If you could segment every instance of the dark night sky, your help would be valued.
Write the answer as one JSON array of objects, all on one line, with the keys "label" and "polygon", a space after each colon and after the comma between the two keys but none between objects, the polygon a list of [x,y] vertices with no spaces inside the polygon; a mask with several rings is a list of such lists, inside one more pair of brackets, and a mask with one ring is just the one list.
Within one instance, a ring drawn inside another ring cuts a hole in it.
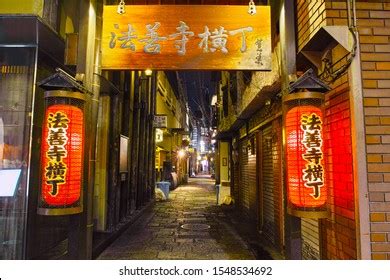
[{"label": "dark night sky", "polygon": [[195,117],[201,117],[206,125],[210,125],[211,113],[211,99],[216,90],[216,78],[220,72],[202,71],[179,71],[180,76],[185,82],[189,105],[191,110],[194,114]]},{"label": "dark night sky", "polygon": [[[211,100],[212,96],[216,93],[217,85],[220,75],[220,71],[179,71],[178,73],[180,78],[184,84],[184,89],[187,93],[187,97],[190,109],[195,117],[199,120],[202,120],[204,125],[209,126],[211,118]],[[166,74],[173,88],[177,91],[178,88],[176,71],[165,71]]]}]

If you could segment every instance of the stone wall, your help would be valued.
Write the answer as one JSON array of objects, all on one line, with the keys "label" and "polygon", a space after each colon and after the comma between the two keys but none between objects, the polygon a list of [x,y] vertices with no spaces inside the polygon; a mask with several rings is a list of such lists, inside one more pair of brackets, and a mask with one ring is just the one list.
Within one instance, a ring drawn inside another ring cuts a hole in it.
[{"label": "stone wall", "polygon": [[[364,109],[365,131],[359,131],[365,133],[370,216],[371,259],[390,259],[390,81],[390,0],[362,1],[356,0],[357,22],[360,43]],[[325,240],[324,257],[329,258],[359,258],[356,237],[356,227],[360,223],[355,218],[356,213],[353,194],[362,187],[352,184],[353,179],[348,177],[346,182],[339,186],[331,185],[331,195],[332,219],[322,223],[322,236]],[[298,1],[298,43],[300,50],[320,25],[347,25],[347,6],[346,1],[305,1]],[[350,122],[346,116],[350,115],[348,101],[352,94],[347,76],[333,85],[333,91],[329,95],[327,112],[338,110],[339,119],[336,124],[327,123],[331,133],[333,126],[341,125],[342,133],[348,133]],[[350,152],[347,148],[344,152],[345,162],[353,161],[348,155]],[[350,137],[344,137],[345,147],[353,145],[346,140]],[[349,174],[348,170],[336,168],[333,161],[333,170],[343,170]],[[333,103],[337,103],[337,109],[328,108]],[[336,146],[332,152],[341,153]],[[303,21],[311,23],[305,25]],[[317,5],[318,9],[312,8]]]},{"label": "stone wall", "polygon": [[[346,72],[334,81],[327,81],[333,90],[326,93],[324,107],[325,111],[324,124],[324,145],[326,152],[326,181],[329,195],[328,200],[330,215],[329,219],[321,219],[318,229],[316,226],[306,227],[304,234],[311,236],[313,244],[322,244],[319,249],[320,257],[324,259],[357,259],[357,253],[355,207],[355,186],[353,181],[352,142],[351,134],[350,91],[348,72]],[[337,9],[346,9],[346,1],[337,2],[325,1],[298,1],[297,12],[297,33],[298,51],[301,51],[323,26],[338,25],[346,25],[346,10],[341,12]],[[347,52],[340,45],[329,53],[334,64],[333,70],[338,69],[346,63]],[[318,255],[308,254],[304,251],[303,256],[317,258]],[[317,75],[321,75],[323,68],[319,67]],[[303,246],[303,250],[307,247]]]},{"label": "stone wall", "polygon": [[381,0],[374,3],[357,2],[358,16],[357,23],[360,35],[364,106],[368,177],[368,181],[370,209],[371,245],[372,259],[390,259],[390,1]]},{"label": "stone wall", "polygon": [[310,39],[322,26],[326,25],[326,15],[325,11],[326,5],[325,0],[297,0],[297,42],[298,50],[301,50],[304,46]]},{"label": "stone wall", "polygon": [[333,83],[333,89],[326,94],[325,109],[325,121],[324,126],[325,138],[326,160],[327,174],[326,179],[329,190],[329,202],[331,214],[331,218],[322,220],[322,233],[321,237],[323,241],[322,256],[327,259],[357,259],[356,246],[356,230],[355,213],[354,194],[355,188],[353,180],[353,171],[351,139],[351,122],[349,101],[350,95],[350,91],[347,74]]}]

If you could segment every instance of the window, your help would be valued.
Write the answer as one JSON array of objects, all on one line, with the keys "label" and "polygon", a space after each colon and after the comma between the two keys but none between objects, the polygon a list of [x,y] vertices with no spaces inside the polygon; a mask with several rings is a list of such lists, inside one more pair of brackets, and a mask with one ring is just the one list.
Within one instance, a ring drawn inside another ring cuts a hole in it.
[{"label": "window", "polygon": [[27,177],[29,166],[29,142],[30,136],[32,92],[33,86],[35,51],[33,48],[0,48],[0,183],[0,259],[23,259],[24,240],[25,232],[27,189]]}]

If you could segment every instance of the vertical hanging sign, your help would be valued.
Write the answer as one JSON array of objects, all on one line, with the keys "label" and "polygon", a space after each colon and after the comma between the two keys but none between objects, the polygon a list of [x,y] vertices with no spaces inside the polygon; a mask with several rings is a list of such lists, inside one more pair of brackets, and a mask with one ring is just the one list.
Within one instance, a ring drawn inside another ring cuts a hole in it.
[{"label": "vertical hanging sign", "polygon": [[290,214],[302,217],[318,218],[326,216],[327,188],[325,180],[324,148],[323,127],[323,115],[320,107],[310,103],[307,97],[305,101],[300,100],[288,110],[285,118],[286,144],[287,176],[288,205]]},{"label": "vertical hanging sign", "polygon": [[[81,204],[82,186],[83,162],[84,138],[84,117],[83,108],[79,106],[80,100],[70,98],[71,102],[65,102],[69,104],[49,104],[46,109],[42,137],[41,160],[41,187],[38,213],[45,215],[60,215],[80,213],[82,210]],[[53,101],[54,96],[51,94],[48,102]],[[65,98],[59,96],[60,100]]]}]

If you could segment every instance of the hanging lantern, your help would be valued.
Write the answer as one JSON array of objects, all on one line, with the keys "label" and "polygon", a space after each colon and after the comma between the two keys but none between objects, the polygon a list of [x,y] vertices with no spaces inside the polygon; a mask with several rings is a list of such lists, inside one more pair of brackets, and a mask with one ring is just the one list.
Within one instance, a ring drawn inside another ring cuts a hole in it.
[{"label": "hanging lantern", "polygon": [[72,92],[57,90],[45,92],[46,107],[42,132],[41,161],[41,181],[38,214],[45,215],[59,215],[74,214],[82,212],[83,157],[84,155],[84,104],[85,100],[84,94],[77,92]]},{"label": "hanging lantern", "polygon": [[328,216],[327,207],[327,185],[325,179],[325,175],[326,169],[324,161],[324,140],[322,104],[324,97],[323,93],[315,92],[300,92],[287,95],[284,101],[287,108],[285,118],[286,150],[286,166],[287,172],[286,177],[287,183],[288,205],[288,212],[293,215],[301,217],[314,218],[323,218]]}]

